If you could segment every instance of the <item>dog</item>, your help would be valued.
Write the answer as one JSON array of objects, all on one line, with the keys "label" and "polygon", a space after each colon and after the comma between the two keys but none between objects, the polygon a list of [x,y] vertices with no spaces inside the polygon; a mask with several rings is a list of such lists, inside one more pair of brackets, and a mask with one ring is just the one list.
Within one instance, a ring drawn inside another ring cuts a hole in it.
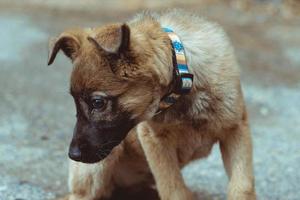
[{"label": "dog", "polygon": [[70,193],[63,199],[68,200],[86,200],[109,199],[117,188],[155,187],[161,200],[191,200],[195,197],[185,184],[180,170],[191,161],[206,157],[210,154],[213,145],[219,143],[225,169],[229,178],[227,199],[232,200],[256,200],[252,159],[252,145],[247,114],[240,83],[240,74],[233,48],[228,38],[220,26],[187,12],[180,10],[171,10],[163,13],[145,12],[137,15],[131,20],[125,23],[117,23],[95,28],[80,28],[67,30],[50,42],[48,66],[52,63],[60,50],[71,59],[74,67],[71,75],[70,92],[75,102],[77,113],[77,120],[69,150],[70,163],[69,176]]}]

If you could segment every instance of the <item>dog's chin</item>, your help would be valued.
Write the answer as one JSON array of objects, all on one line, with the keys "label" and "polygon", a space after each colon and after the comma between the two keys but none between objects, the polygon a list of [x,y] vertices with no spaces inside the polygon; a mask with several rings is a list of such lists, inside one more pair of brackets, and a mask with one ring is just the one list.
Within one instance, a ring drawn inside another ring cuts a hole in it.
[{"label": "dog's chin", "polygon": [[105,155],[99,155],[95,154],[95,155],[90,154],[90,155],[82,156],[79,158],[75,158],[70,156],[68,157],[74,161],[79,162],[80,162],[88,164],[98,163],[99,162],[106,158],[110,153],[109,153]]},{"label": "dog's chin", "polygon": [[96,158],[82,158],[81,160],[77,160],[75,161],[80,162],[88,164],[92,164],[97,163],[103,160],[105,157],[101,158],[102,157],[98,157]]},{"label": "dog's chin", "polygon": [[72,161],[73,160],[77,162],[81,162],[83,163],[90,164],[97,163],[103,160],[109,156],[114,148],[121,142],[117,142],[119,143],[111,143],[111,146],[104,149],[96,148],[94,148],[94,150],[83,152],[82,151],[80,156],[72,156],[69,152],[69,157]]},{"label": "dog's chin", "polygon": [[74,161],[83,163],[88,164],[92,164],[97,163],[101,161],[101,158],[100,160],[98,159],[82,159],[80,160],[74,160]]}]

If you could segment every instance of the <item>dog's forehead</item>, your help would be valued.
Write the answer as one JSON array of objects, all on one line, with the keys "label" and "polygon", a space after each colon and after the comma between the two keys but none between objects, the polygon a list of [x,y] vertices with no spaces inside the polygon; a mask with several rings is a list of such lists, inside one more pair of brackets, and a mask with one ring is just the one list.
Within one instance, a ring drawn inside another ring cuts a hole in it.
[{"label": "dog's forehead", "polygon": [[[74,67],[71,76],[71,81],[70,85],[71,89],[74,93],[82,93],[86,91],[92,92],[97,91],[102,91],[106,92],[111,95],[116,95],[123,92],[127,86],[127,82],[116,77],[110,69],[107,63],[103,62],[99,62],[99,58],[91,57],[92,60],[83,60],[77,63],[74,63]],[[98,61],[94,61],[97,60],[98,58]]]}]

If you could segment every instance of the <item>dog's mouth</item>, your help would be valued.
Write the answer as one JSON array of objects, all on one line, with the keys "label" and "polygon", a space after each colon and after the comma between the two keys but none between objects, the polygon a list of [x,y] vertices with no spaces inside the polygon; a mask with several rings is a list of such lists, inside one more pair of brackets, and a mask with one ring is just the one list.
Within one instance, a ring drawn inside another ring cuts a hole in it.
[{"label": "dog's mouth", "polygon": [[69,154],[69,158],[70,158],[75,161],[86,163],[90,164],[99,162],[107,157],[112,152],[115,147],[121,143],[121,141],[112,141],[103,144],[102,147],[97,148],[93,148],[85,150],[83,149],[79,149],[78,147],[70,145]]},{"label": "dog's mouth", "polygon": [[132,128],[134,127],[135,123],[131,121],[127,121],[126,123],[122,124],[118,124],[119,126],[101,128],[87,125],[86,127],[82,128],[75,127],[73,138],[70,145],[68,154],[70,159],[80,162],[87,163],[95,163],[100,161],[104,159],[111,154],[114,148],[120,144],[125,138]]}]

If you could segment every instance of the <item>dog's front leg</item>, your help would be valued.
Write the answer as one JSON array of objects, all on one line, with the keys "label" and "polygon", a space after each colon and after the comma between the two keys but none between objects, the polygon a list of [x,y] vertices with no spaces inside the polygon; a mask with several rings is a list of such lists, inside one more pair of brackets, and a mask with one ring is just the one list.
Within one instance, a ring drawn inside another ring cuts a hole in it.
[{"label": "dog's front leg", "polygon": [[150,125],[145,122],[138,125],[137,131],[140,142],[143,149],[148,163],[155,180],[159,195],[162,200],[193,200],[193,195],[186,186],[183,179],[178,162],[176,151],[174,144],[167,135],[160,133],[155,132],[150,126]]},{"label": "dog's front leg", "polygon": [[69,174],[69,186],[70,194],[63,200],[92,200],[107,199],[111,194],[113,189],[112,180],[111,181],[112,175],[112,167],[110,163],[105,160],[95,164],[86,164],[78,162],[70,161]]},{"label": "dog's front leg", "polygon": [[253,171],[252,160],[252,145],[250,133],[248,125],[246,121],[243,121],[239,127],[228,133],[220,143],[221,151],[224,164],[226,170],[229,177],[228,195],[228,200],[255,200],[256,198],[255,192]]}]

